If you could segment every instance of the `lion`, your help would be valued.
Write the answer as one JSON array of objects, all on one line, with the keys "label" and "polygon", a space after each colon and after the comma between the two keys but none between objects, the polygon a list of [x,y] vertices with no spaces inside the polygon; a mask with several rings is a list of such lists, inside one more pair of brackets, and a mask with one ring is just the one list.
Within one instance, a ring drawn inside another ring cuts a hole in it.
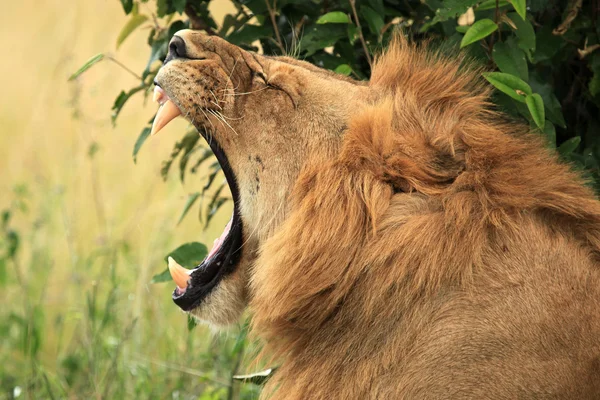
[{"label": "lion", "polygon": [[252,331],[264,344],[264,353],[281,365],[262,391],[263,399],[600,399],[600,204],[579,174],[560,161],[528,127],[503,115],[490,104],[491,89],[480,77],[482,71],[461,57],[451,57],[409,41],[399,33],[376,59],[369,82],[357,81],[292,58],[261,56],[199,31],[183,30],[173,36],[165,63],[156,76],[155,98],[161,105],[154,122],[153,134],[180,114],[189,120],[206,139],[221,164],[235,201],[232,219],[204,262],[190,272],[170,259],[170,267],[176,286],[172,298],[181,309],[210,324],[223,327],[236,322],[247,307],[252,314]]}]

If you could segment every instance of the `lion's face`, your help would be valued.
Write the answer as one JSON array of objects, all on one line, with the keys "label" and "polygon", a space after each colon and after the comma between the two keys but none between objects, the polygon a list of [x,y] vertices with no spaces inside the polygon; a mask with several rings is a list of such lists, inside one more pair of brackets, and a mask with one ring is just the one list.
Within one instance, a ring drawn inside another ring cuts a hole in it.
[{"label": "lion's face", "polygon": [[331,158],[339,151],[341,140],[349,119],[366,101],[366,85],[318,68],[307,63],[284,57],[266,57],[248,52],[221,39],[190,30],[177,32],[171,41],[167,58],[156,78],[156,98],[162,105],[155,119],[155,132],[180,114],[190,121],[206,139],[220,162],[230,187],[235,205],[232,220],[205,261],[188,276],[172,262],[171,271],[178,286],[173,294],[174,301],[183,309],[202,319],[217,325],[225,325],[236,321],[247,304],[249,282],[254,271],[262,266],[253,264],[261,247],[286,217],[288,195],[300,171],[309,160]]}]

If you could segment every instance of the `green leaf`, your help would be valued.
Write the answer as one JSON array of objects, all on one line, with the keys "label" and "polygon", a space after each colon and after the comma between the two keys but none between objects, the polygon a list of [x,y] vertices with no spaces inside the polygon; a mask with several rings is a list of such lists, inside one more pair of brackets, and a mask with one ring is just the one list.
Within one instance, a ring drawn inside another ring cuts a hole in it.
[{"label": "green leaf", "polygon": [[204,244],[197,242],[192,242],[181,245],[177,248],[164,257],[164,260],[167,261],[170,256],[181,265],[191,265],[196,266],[200,264],[204,259],[208,253],[207,248]]},{"label": "green leaf", "polygon": [[348,76],[352,73],[352,68],[347,64],[341,64],[335,68],[334,72]]},{"label": "green leaf", "polygon": [[[485,10],[494,9],[496,8],[497,0],[486,0],[479,4],[476,9],[477,11],[481,11]],[[498,6],[499,8],[504,7],[510,4],[507,0],[499,0],[498,2]]]},{"label": "green leaf", "polygon": [[383,0],[368,0],[369,5],[380,15],[384,15],[386,12]]},{"label": "green leaf", "polygon": [[385,24],[383,19],[381,15],[371,8],[367,6],[361,6],[360,13],[367,22],[368,25],[371,32],[379,37],[382,29]]},{"label": "green leaf", "polygon": [[524,21],[526,17],[526,0],[509,0],[512,4],[515,10]]},{"label": "green leaf", "polygon": [[534,121],[539,128],[543,130],[545,122],[545,117],[544,104],[542,98],[539,94],[535,93],[526,96],[525,101],[529,111]]},{"label": "green leaf", "polygon": [[157,3],[157,16],[160,18],[164,17],[168,12],[168,0],[157,0],[156,5]]},{"label": "green leaf", "polygon": [[[196,160],[196,162],[193,167],[190,168],[191,173],[196,173],[198,168],[203,162],[212,157],[214,157],[214,154],[210,148],[205,148],[200,152],[202,153],[200,157]],[[219,169],[220,167],[219,163],[217,162],[217,163],[219,165]]]},{"label": "green leaf", "polygon": [[347,27],[347,32],[348,38],[350,45],[354,45],[354,44],[359,38],[359,36],[358,27],[353,24],[348,24]]},{"label": "green leaf", "polygon": [[196,146],[196,145],[200,139],[200,135],[198,135],[196,129],[192,127],[188,132],[192,130],[192,137],[186,142],[182,148],[180,160],[179,161],[180,179],[182,183],[184,182],[186,170],[187,165],[191,157],[194,153],[203,148],[200,146]]},{"label": "green leaf", "polygon": [[343,12],[339,11],[334,11],[325,14],[319,17],[316,22],[317,24],[338,23],[342,23],[346,24],[351,22],[347,14]]},{"label": "green leaf", "polygon": [[112,112],[111,119],[114,126],[117,118],[126,102],[135,94],[142,90],[143,90],[147,87],[142,83],[140,86],[132,88],[127,92],[122,91],[115,100],[112,108]]},{"label": "green leaf", "polygon": [[523,19],[516,13],[509,13],[507,15],[517,28],[515,32],[518,40],[517,42],[519,47],[531,58],[532,55],[536,48],[536,37],[533,26],[527,19]]},{"label": "green leaf", "polygon": [[170,273],[168,268],[166,269],[160,273],[153,276],[150,282],[151,283],[159,283],[168,282],[172,280]]},{"label": "green leaf", "polygon": [[544,102],[546,113],[546,118],[555,124],[563,128],[566,128],[566,123],[562,111],[562,106],[554,93],[554,86],[541,79],[544,79],[537,74],[535,74],[530,77],[529,83],[533,92],[540,94]]},{"label": "green leaf", "polygon": [[201,195],[201,193],[200,192],[196,192],[189,195],[187,200],[184,206],[184,208],[180,217],[177,223],[178,224],[182,222],[182,221],[193,205]]},{"label": "green leaf", "polygon": [[471,27],[467,25],[463,26],[457,25],[455,28],[456,31],[463,34]]},{"label": "green leaf", "polygon": [[460,47],[462,48],[471,44],[488,36],[492,33],[498,29],[497,24],[493,21],[489,19],[482,19],[475,22],[467,31],[462,39]]},{"label": "green leaf", "polygon": [[93,141],[88,148],[88,157],[91,159],[93,159],[96,154],[100,151],[100,145],[95,141]]},{"label": "green leaf", "polygon": [[127,15],[132,12],[133,6],[133,0],[121,0],[121,3],[124,11]]},{"label": "green leaf", "polygon": [[168,48],[168,41],[166,37],[165,37],[155,40],[151,44],[151,50],[150,57],[147,62],[146,66],[143,72],[142,77],[144,80],[146,77],[150,73],[150,69],[153,63],[158,60],[162,60],[166,57]]},{"label": "green leaf", "polygon": [[135,143],[133,151],[133,158],[135,164],[137,160],[137,155],[142,146],[151,133],[151,127],[147,127],[142,130]]},{"label": "green leaf", "polygon": [[543,131],[544,135],[548,144],[552,149],[556,148],[556,131],[554,126],[551,122],[547,121],[546,122],[543,129]]},{"label": "green leaf", "polygon": [[[191,242],[180,246],[165,257],[165,262],[170,256],[181,265],[189,269],[193,269],[186,266],[188,265],[193,265],[195,266],[201,263],[208,253],[206,246],[204,244],[197,242]],[[170,281],[171,277],[168,268],[160,273],[153,276],[151,283],[157,283]]]},{"label": "green leaf", "polygon": [[552,33],[553,28],[549,25],[546,25],[539,29],[535,37],[536,39],[536,43],[534,57],[534,62],[537,63],[551,59],[563,48],[566,43],[563,38]]},{"label": "green leaf", "polygon": [[81,67],[74,73],[70,76],[68,80],[71,81],[75,79],[94,65],[104,59],[105,55],[101,53],[92,57]]},{"label": "green leaf", "polygon": [[301,37],[300,44],[300,48],[304,54],[305,57],[309,57],[318,51],[330,46],[334,46],[338,40],[345,38],[347,34],[346,25],[340,24],[315,24],[305,32],[304,36]]},{"label": "green leaf", "polygon": [[231,199],[228,197],[219,197],[218,195],[225,185],[224,183],[216,192],[212,199],[207,208],[208,210],[204,227],[206,228],[216,213],[221,207],[221,206]]},{"label": "green leaf", "polygon": [[560,145],[557,150],[561,156],[567,156],[575,151],[581,142],[581,138],[580,136],[576,136],[567,140]]},{"label": "green leaf", "polygon": [[9,222],[12,215],[11,211],[9,210],[4,210],[1,215],[0,222],[1,220],[0,227],[0,228],[4,230],[8,225]]},{"label": "green leaf", "polygon": [[273,37],[273,29],[269,26],[262,26],[246,24],[240,29],[231,33],[231,34],[225,38],[230,42],[237,45],[250,45],[257,40],[265,38]]},{"label": "green leaf", "polygon": [[184,11],[186,4],[186,0],[171,0],[171,2],[173,9],[181,15]]},{"label": "green leaf", "polygon": [[146,21],[148,20],[148,16],[141,14],[136,14],[138,15],[133,15],[123,27],[120,32],[117,38],[116,44],[117,50],[125,40],[132,32]]},{"label": "green leaf", "polygon": [[153,276],[150,282],[151,283],[158,283],[167,282],[171,280],[172,280],[170,273],[168,268],[162,272]]},{"label": "green leaf", "polygon": [[456,17],[465,13],[469,7],[476,5],[480,0],[446,0],[441,4],[443,6],[436,10],[435,9],[436,15],[432,23],[442,22],[452,18]]},{"label": "green leaf", "polygon": [[521,49],[518,46],[513,37],[509,37],[506,42],[497,42],[494,46],[492,53],[493,60],[502,72],[517,76],[526,81],[528,80],[528,67],[525,55]]},{"label": "green leaf", "polygon": [[161,169],[161,176],[166,179],[170,168],[175,159],[181,154],[186,154],[199,141],[200,137],[196,131],[192,129],[188,129],[186,135],[174,145],[173,149],[168,159],[163,161],[163,165]]},{"label": "green leaf", "polygon": [[[186,22],[180,20],[176,20],[170,25],[168,30],[166,39],[167,43],[168,43],[174,34],[179,31],[183,29],[188,29],[190,25]],[[207,19],[207,23],[212,26],[213,24],[214,26],[214,21],[210,20]]]},{"label": "green leaf", "polygon": [[198,323],[194,317],[190,314],[188,314],[187,317],[187,325],[188,331],[192,331],[198,324]]},{"label": "green leaf", "polygon": [[231,27],[236,27],[238,23],[236,16],[230,14],[226,14],[221,24],[221,26],[218,32],[218,36],[223,37],[225,37],[229,31]]},{"label": "green leaf", "polygon": [[20,238],[17,232],[12,230],[9,230],[6,235],[7,249],[7,257],[11,259],[14,259],[19,248],[20,244]]},{"label": "green leaf", "polygon": [[496,88],[519,102],[525,102],[525,95],[531,95],[532,93],[531,87],[524,81],[517,77],[506,73],[497,72],[483,73],[483,76]]}]

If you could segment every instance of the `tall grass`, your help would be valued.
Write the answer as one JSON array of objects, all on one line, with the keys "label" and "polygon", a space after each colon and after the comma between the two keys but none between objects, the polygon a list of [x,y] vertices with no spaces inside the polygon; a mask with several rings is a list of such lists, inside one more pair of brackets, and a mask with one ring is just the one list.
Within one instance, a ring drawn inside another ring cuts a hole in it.
[{"label": "tall grass", "polygon": [[[125,20],[118,1],[89,0],[74,2],[25,0],[5,2],[0,13],[0,43],[7,58],[0,65],[2,95],[0,99],[0,214],[4,211],[0,231],[0,399],[125,399],[198,399],[256,398],[256,388],[252,386],[233,383],[232,373],[247,371],[244,357],[245,329],[241,326],[216,335],[201,325],[190,331],[186,317],[170,300],[171,284],[150,285],[151,276],[165,268],[163,256],[179,244],[191,241],[211,242],[229,217],[227,209],[214,219],[214,229],[204,232],[192,217],[175,226],[187,193],[195,190],[201,182],[179,183],[175,178],[163,183],[159,177],[160,160],[167,157],[176,136],[168,134],[185,128],[185,122],[179,122],[145,145],[135,165],[130,155],[137,134],[156,109],[135,98],[122,113],[116,127],[112,128],[108,111],[118,90],[131,84],[131,77],[111,64],[96,67],[72,85],[65,80],[92,53],[114,50],[116,37]],[[115,56],[122,62],[139,71],[146,55],[145,31],[133,34]]]}]

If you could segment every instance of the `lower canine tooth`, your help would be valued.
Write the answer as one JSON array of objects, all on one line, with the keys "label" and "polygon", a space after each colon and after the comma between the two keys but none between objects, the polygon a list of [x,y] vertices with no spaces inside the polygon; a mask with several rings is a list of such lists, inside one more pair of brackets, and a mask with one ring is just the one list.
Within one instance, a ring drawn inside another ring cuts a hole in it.
[{"label": "lower canine tooth", "polygon": [[177,286],[183,289],[187,288],[188,284],[188,279],[189,281],[191,271],[188,270],[181,266],[170,256],[168,259],[168,265],[169,271],[173,280]]}]

